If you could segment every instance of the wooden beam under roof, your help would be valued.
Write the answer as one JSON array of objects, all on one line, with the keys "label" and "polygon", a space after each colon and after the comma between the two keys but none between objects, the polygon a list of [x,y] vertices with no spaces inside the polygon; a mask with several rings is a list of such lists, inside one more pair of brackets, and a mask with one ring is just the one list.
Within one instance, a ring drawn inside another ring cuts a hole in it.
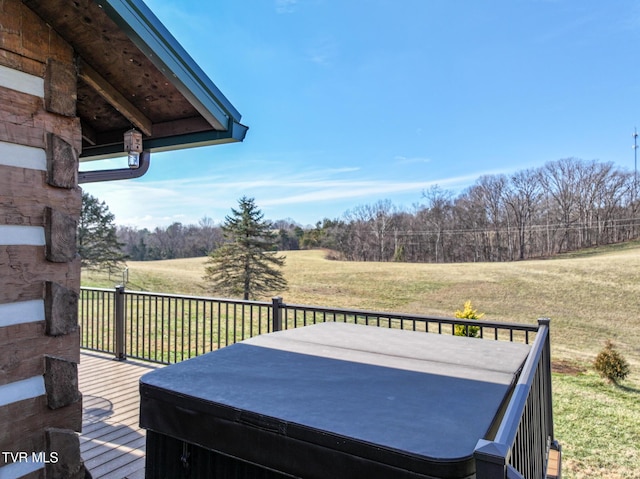
[{"label": "wooden beam under roof", "polygon": [[97,135],[94,129],[85,121],[81,120],[82,137],[84,141],[85,141],[92,146],[95,146],[97,142]]},{"label": "wooden beam under roof", "polygon": [[94,69],[81,59],[79,59],[79,77],[92,88],[127,119],[147,136],[152,136],[152,121],[130,102],[106,80],[94,70]]}]

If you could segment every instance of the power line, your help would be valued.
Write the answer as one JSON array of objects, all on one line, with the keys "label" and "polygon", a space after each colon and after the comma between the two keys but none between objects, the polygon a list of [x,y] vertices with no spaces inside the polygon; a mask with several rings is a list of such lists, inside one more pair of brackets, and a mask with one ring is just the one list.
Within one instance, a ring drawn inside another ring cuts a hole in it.
[{"label": "power line", "polygon": [[569,224],[561,223],[534,223],[520,226],[515,225],[508,227],[504,225],[471,228],[413,229],[398,229],[390,228],[384,233],[390,240],[395,236],[403,237],[420,236],[431,236],[435,234],[455,235],[479,233],[483,234],[490,233],[517,233],[521,228],[529,232],[561,232],[567,230],[575,231],[633,227],[640,226],[640,217],[634,218],[614,218],[606,220],[598,220],[590,223],[573,221]]},{"label": "power line", "polygon": [[637,140],[638,136],[637,129],[638,128],[634,127],[634,132],[632,136],[634,140],[634,144],[632,147],[634,151],[634,182],[633,187],[634,185],[633,192],[633,200],[635,203],[635,199],[637,188],[637,147],[638,149]]}]

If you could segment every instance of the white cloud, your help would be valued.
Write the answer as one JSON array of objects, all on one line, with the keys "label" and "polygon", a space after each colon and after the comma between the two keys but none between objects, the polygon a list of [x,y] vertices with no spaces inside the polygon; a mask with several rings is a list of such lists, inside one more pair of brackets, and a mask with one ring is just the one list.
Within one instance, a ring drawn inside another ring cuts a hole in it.
[{"label": "white cloud", "polygon": [[295,11],[298,0],[276,0],[275,3],[276,12],[280,14],[285,14],[292,13]]},{"label": "white cloud", "polygon": [[402,165],[419,164],[424,164],[432,162],[430,158],[420,157],[408,157],[397,155],[399,156],[394,157],[394,161],[398,164]]},{"label": "white cloud", "polygon": [[[237,199],[244,195],[255,197],[260,207],[267,207],[271,218],[289,217],[304,222],[312,222],[324,216],[324,208],[331,204],[333,208],[341,207],[344,212],[355,202],[373,202],[383,198],[393,199],[393,195],[414,194],[417,201],[422,191],[437,183],[441,186],[450,187],[467,184],[477,178],[476,174],[468,176],[427,181],[389,181],[380,179],[366,180],[350,177],[359,167],[345,167],[309,171],[292,174],[275,174],[257,179],[237,178],[231,174],[185,179],[150,181],[123,181],[87,184],[82,186],[86,191],[104,201],[115,216],[117,224],[151,229],[173,223],[194,224],[205,215],[220,223],[236,204]],[[305,218],[298,218],[290,212],[294,210],[304,212]]]},{"label": "white cloud", "polygon": [[356,198],[367,199],[371,197],[374,201],[391,194],[415,192],[419,196],[422,190],[426,189],[436,184],[443,186],[454,186],[467,183],[476,178],[476,175],[428,181],[421,181],[417,182],[405,181],[392,182],[380,180],[370,181],[315,181],[294,183],[289,185],[294,190],[298,188],[305,191],[301,193],[292,195],[269,199],[264,201],[264,205],[281,205],[307,203],[317,203],[325,201],[333,201]]},{"label": "white cloud", "polygon": [[331,65],[333,59],[338,55],[339,47],[337,42],[333,38],[327,37],[326,38],[322,38],[316,41],[314,45],[308,49],[307,54],[310,61],[318,65],[325,66]]}]

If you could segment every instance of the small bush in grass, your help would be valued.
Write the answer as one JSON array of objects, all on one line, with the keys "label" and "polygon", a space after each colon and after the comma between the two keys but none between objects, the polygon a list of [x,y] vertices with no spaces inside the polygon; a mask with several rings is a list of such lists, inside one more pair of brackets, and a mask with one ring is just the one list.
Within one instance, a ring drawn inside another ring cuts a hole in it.
[{"label": "small bush in grass", "polygon": [[615,348],[613,344],[610,340],[607,340],[604,347],[596,357],[594,363],[594,368],[601,376],[610,382],[616,384],[627,377],[630,371],[629,363],[625,359]]},{"label": "small bush in grass", "polygon": [[[470,300],[464,303],[464,308],[462,311],[458,310],[455,311],[455,317],[461,319],[479,319],[483,317],[485,313],[479,313],[472,308],[472,304]],[[477,337],[480,330],[480,326],[460,325],[455,325],[454,333],[456,336]]]}]

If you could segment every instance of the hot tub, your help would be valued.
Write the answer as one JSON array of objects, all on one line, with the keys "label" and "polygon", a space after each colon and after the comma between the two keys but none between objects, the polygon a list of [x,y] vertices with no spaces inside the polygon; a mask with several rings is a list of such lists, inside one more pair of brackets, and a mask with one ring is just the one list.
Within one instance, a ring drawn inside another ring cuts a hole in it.
[{"label": "hot tub", "polygon": [[146,478],[277,478],[282,477],[327,478],[469,478],[475,475],[474,449],[479,439],[490,437],[530,349],[523,344],[338,323],[325,323],[260,336],[147,374],[140,381],[141,406],[140,425],[147,429]]}]

